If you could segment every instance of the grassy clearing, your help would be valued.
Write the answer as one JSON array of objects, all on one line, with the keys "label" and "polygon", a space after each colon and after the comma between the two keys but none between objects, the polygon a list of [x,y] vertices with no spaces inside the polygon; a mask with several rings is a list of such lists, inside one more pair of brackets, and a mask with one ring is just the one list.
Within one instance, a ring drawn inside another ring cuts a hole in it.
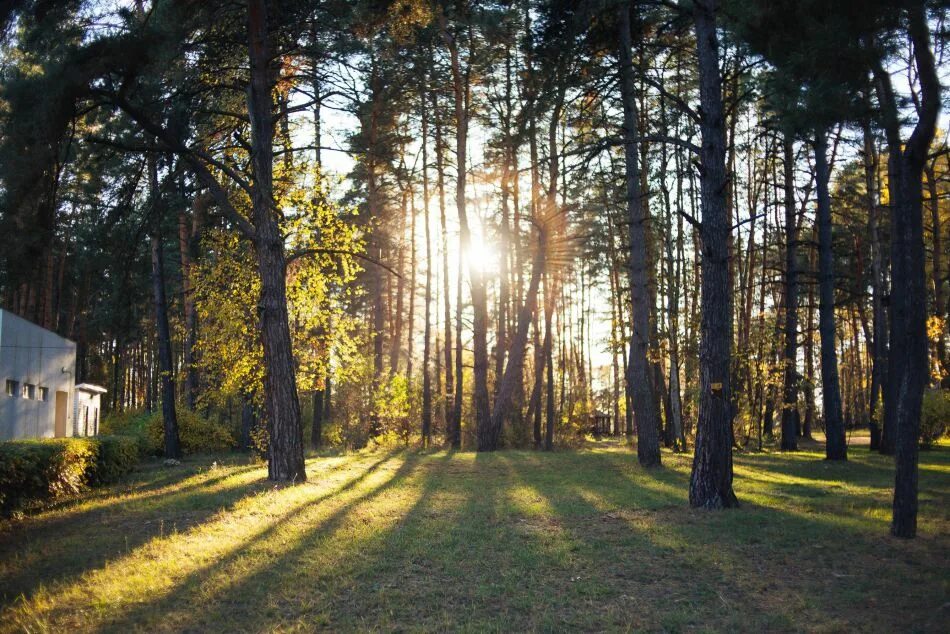
[{"label": "grassy clearing", "polygon": [[791,455],[768,453],[736,456],[736,488],[744,507],[736,511],[709,513],[686,509],[689,457],[664,454],[666,469],[641,471],[629,450],[605,440],[579,451],[543,453],[367,452],[309,459],[307,485],[278,487],[266,482],[266,470],[237,457],[218,465],[196,458],[174,468],[147,467],[124,483],[0,529],[0,630],[164,631],[351,630],[535,630],[944,631],[949,619],[947,557],[950,533],[950,448],[921,453],[921,538],[907,542],[887,537],[893,469],[890,460],[855,448],[848,464],[825,463],[819,448]]}]

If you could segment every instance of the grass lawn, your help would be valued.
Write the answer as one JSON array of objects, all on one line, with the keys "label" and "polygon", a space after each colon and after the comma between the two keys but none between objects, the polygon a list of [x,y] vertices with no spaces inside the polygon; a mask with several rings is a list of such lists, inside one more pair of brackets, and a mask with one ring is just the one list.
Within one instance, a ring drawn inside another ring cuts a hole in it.
[{"label": "grass lawn", "polygon": [[178,467],[145,466],[123,483],[22,520],[0,525],[0,631],[106,631],[411,630],[533,630],[946,631],[950,625],[950,447],[921,452],[920,538],[904,542],[888,536],[893,467],[891,460],[854,447],[848,464],[825,463],[820,446],[795,454],[737,454],[735,487],[743,508],[722,512],[692,511],[686,503],[690,457],[664,453],[665,469],[647,472],[639,468],[630,450],[606,440],[577,451],[473,453],[365,452],[309,458],[307,484],[279,487],[265,481],[266,469],[241,457],[187,460]]}]

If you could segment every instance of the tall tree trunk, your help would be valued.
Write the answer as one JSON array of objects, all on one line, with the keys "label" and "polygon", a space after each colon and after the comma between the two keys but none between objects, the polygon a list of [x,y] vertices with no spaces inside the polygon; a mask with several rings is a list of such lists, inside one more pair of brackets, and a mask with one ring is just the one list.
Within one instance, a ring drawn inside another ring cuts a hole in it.
[{"label": "tall tree trunk", "polygon": [[[453,358],[450,280],[449,273],[447,217],[445,199],[444,154],[444,141],[442,131],[441,115],[439,110],[436,92],[432,91],[431,95],[434,123],[438,199],[440,216],[442,263],[443,299],[444,303],[444,349],[445,371],[445,392],[446,410],[450,398],[454,404],[455,385],[453,371]],[[451,440],[454,434],[453,430],[461,423],[456,420],[456,412],[454,406],[446,419],[446,438]]]},{"label": "tall tree trunk", "polygon": [[[490,451],[496,448],[492,443],[490,400],[488,381],[489,359],[487,341],[489,322],[485,279],[478,264],[473,263],[469,256],[468,265],[473,312],[473,396],[476,427],[477,447],[478,451]],[[457,40],[447,29],[442,16],[442,35],[449,49],[455,105],[455,116],[457,124],[456,144],[457,164],[456,203],[460,224],[462,251],[470,255],[472,248],[472,238],[466,209],[467,145],[469,110],[469,90],[467,73],[463,78]]]},{"label": "tall tree trunk", "polygon": [[835,338],[836,333],[834,291],[834,257],[832,239],[831,201],[829,190],[829,168],[827,160],[827,134],[823,129],[815,133],[814,143],[817,195],[817,221],[819,244],[819,329],[821,345],[822,404],[826,438],[826,460],[847,460],[845,425],[842,416],[842,409]]},{"label": "tall tree trunk", "polygon": [[797,451],[798,405],[798,386],[799,376],[797,370],[798,307],[797,232],[796,206],[794,191],[794,166],[795,160],[793,139],[787,134],[784,139],[785,239],[785,308],[784,353],[783,357],[784,375],[782,414],[782,432],[781,449],[787,451]]},{"label": "tall tree trunk", "polygon": [[425,292],[423,359],[422,369],[423,373],[422,429],[421,431],[423,447],[427,447],[431,444],[432,426],[432,378],[430,369],[432,326],[431,306],[432,300],[432,278],[433,258],[429,206],[428,153],[428,114],[425,90],[427,86],[427,77],[423,75],[423,89],[420,96],[422,136],[421,140],[422,164],[423,208],[426,265]]},{"label": "tall tree trunk", "polygon": [[[553,339],[552,325],[555,302],[555,295],[553,275],[549,270],[544,276],[544,315],[545,329],[543,347],[543,354],[546,372],[546,422],[544,442],[545,451],[551,451],[553,447],[555,424],[555,389],[553,365]],[[538,414],[540,419],[540,406]]]},{"label": "tall tree trunk", "polygon": [[252,199],[256,249],[261,286],[259,306],[261,337],[265,362],[265,404],[269,434],[268,451],[269,455],[268,474],[270,479],[280,481],[306,481],[302,430],[287,309],[284,242],[277,220],[273,200],[273,148],[274,128],[272,94],[274,75],[268,36],[266,0],[250,0],[248,9],[250,73],[250,87],[248,93],[248,112],[251,124],[252,145],[251,160],[253,176]]},{"label": "tall tree trunk", "polygon": [[871,338],[871,359],[870,416],[869,420],[870,436],[870,451],[879,451],[882,447],[881,409],[879,405],[886,380],[887,348],[887,313],[884,301],[886,293],[885,285],[883,240],[881,235],[877,169],[879,160],[871,130],[869,121],[865,121],[863,126],[864,144],[864,159],[869,225],[869,236],[871,248],[873,334]]},{"label": "tall tree trunk", "polygon": [[629,3],[624,3],[619,10],[621,93],[624,111],[624,127],[626,198],[630,246],[629,274],[633,315],[630,345],[630,362],[627,371],[627,382],[631,387],[638,434],[637,450],[639,463],[646,468],[661,465],[659,441],[660,416],[653,387],[652,370],[649,359],[650,325],[650,294],[648,286],[646,222],[640,185],[640,172],[638,160],[637,123],[638,118],[631,53],[632,47],[630,9]]},{"label": "tall tree trunk", "polygon": [[157,232],[151,238],[152,273],[155,310],[158,337],[159,357],[161,376],[161,391],[165,458],[181,458],[181,452],[175,403],[175,386],[173,374],[171,345],[164,280],[164,266],[161,240]]},{"label": "tall tree trunk", "polygon": [[897,537],[910,538],[915,536],[917,527],[918,444],[922,397],[928,378],[928,345],[926,333],[926,310],[927,302],[922,212],[922,172],[934,136],[941,100],[941,90],[930,43],[925,4],[922,0],[908,6],[908,31],[913,47],[915,64],[921,88],[921,103],[918,122],[906,144],[902,143],[897,107],[889,74],[879,65],[875,70],[878,93],[884,115],[889,154],[889,178],[891,197],[891,255],[892,279],[901,281],[892,285],[890,306],[891,320],[887,396],[885,400],[885,427],[896,431],[896,474],[891,533]]},{"label": "tall tree trunk", "polygon": [[702,216],[701,233],[702,249],[700,373],[700,397],[695,450],[689,492],[690,506],[712,509],[738,506],[738,501],[732,489],[733,474],[731,433],[732,419],[730,380],[730,365],[732,342],[732,287],[730,281],[728,253],[731,230],[729,216],[724,195],[728,178],[725,163],[725,122],[722,98],[722,83],[717,26],[718,0],[705,0],[693,4],[693,18],[696,32],[701,112],[700,127],[702,140],[700,181]]}]

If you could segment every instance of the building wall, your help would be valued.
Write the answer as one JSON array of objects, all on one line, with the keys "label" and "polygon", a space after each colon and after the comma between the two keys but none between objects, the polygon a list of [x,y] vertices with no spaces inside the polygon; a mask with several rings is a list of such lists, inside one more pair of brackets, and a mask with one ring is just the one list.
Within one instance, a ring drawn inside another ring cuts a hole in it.
[{"label": "building wall", "polygon": [[94,436],[98,434],[101,417],[101,400],[99,394],[91,393],[85,391],[81,389],[76,389],[74,417],[75,423],[72,435],[83,436]]},{"label": "building wall", "polygon": [[[73,390],[76,354],[76,344],[4,310],[0,310],[0,440],[55,437],[55,408],[57,391],[66,392],[67,406],[66,435],[72,435],[74,424],[74,397]],[[24,398],[20,393],[10,397],[6,393],[6,383],[8,379],[15,380],[19,391],[26,384],[35,386],[33,399]],[[48,389],[46,401],[39,400],[39,391],[42,386]]]}]

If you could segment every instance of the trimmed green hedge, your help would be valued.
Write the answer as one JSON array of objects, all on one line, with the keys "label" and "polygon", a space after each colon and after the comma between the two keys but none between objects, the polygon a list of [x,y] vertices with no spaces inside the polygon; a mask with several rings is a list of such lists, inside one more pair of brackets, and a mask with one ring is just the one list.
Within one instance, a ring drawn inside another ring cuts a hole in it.
[{"label": "trimmed green hedge", "polygon": [[136,438],[128,436],[102,436],[93,438],[72,438],[37,440],[20,440],[0,443],[0,515],[8,516],[20,510],[81,492],[89,486],[112,482],[131,471],[142,456],[140,442]]}]

